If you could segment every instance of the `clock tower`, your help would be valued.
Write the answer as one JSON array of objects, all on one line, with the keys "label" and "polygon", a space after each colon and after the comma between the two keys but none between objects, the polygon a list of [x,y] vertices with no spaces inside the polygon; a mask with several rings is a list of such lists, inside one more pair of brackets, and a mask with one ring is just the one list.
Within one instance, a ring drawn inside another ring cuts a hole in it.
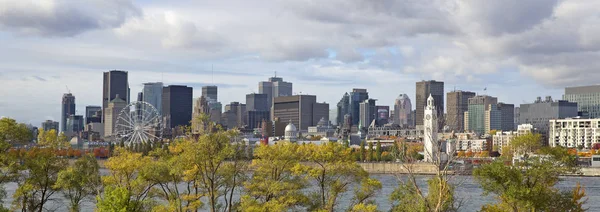
[{"label": "clock tower", "polygon": [[438,159],[437,155],[439,151],[438,148],[438,141],[437,137],[438,129],[437,110],[436,110],[433,97],[430,95],[427,100],[427,104],[424,110],[424,118],[423,122],[424,130],[424,137],[423,141],[424,147],[424,162],[434,162]]}]

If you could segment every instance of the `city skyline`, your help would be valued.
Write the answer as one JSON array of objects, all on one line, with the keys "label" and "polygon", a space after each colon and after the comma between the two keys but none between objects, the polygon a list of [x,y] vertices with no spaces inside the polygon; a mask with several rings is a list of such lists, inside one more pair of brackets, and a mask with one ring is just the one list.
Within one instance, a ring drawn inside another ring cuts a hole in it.
[{"label": "city skyline", "polygon": [[[415,1],[404,4],[361,2],[327,2],[317,9],[311,6],[299,7],[292,2],[261,2],[246,6],[249,10],[228,7],[232,2],[193,3],[144,1],[92,1],[88,4],[68,4],[60,3],[31,5],[30,1],[6,5],[0,0],[3,14],[0,18],[0,39],[6,41],[0,49],[0,81],[4,86],[0,94],[0,116],[6,116],[38,126],[47,119],[60,120],[59,98],[66,92],[65,85],[77,96],[77,113],[82,114],[86,105],[100,105],[102,81],[99,73],[114,69],[128,71],[131,93],[136,94],[142,90],[142,83],[162,81],[167,85],[187,85],[194,88],[195,97],[199,97],[201,85],[218,85],[220,102],[243,101],[245,93],[257,92],[256,83],[272,76],[275,71],[287,81],[294,83],[294,93],[318,95],[320,101],[329,103],[332,110],[342,94],[356,87],[369,89],[369,97],[378,99],[378,105],[392,106],[396,96],[404,92],[414,101],[414,82],[424,80],[445,81],[445,94],[455,88],[495,96],[507,103],[518,105],[529,102],[536,97],[550,95],[555,99],[562,99],[564,87],[597,84],[599,64],[589,62],[597,55],[598,47],[594,32],[596,2],[550,1],[536,1],[523,5],[493,1],[486,4],[467,2],[444,10],[437,2]],[[39,17],[46,21],[35,24],[25,17]],[[101,12],[108,9],[118,11],[114,17]],[[357,11],[358,17],[336,12],[343,11]],[[69,20],[83,20],[80,24],[66,24]],[[333,23],[343,27],[326,27]],[[520,17],[512,21],[505,17]],[[496,10],[510,13],[492,13]],[[362,11],[356,8],[373,8]]]}]

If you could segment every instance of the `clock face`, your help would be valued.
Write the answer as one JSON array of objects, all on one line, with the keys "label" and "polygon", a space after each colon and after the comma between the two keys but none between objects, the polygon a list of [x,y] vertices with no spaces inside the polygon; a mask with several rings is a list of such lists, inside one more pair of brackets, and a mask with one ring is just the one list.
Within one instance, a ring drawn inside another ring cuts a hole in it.
[{"label": "clock face", "polygon": [[427,114],[426,117],[427,120],[430,120],[431,119],[431,115],[429,114]]}]

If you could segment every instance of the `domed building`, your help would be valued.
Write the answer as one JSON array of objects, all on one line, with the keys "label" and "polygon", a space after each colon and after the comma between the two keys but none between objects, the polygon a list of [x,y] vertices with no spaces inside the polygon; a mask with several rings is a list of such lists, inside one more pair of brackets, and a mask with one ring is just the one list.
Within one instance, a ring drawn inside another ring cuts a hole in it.
[{"label": "domed building", "polygon": [[296,141],[298,137],[298,133],[297,129],[295,125],[291,123],[291,120],[290,123],[286,126],[285,131],[284,139],[289,141],[294,142]]}]

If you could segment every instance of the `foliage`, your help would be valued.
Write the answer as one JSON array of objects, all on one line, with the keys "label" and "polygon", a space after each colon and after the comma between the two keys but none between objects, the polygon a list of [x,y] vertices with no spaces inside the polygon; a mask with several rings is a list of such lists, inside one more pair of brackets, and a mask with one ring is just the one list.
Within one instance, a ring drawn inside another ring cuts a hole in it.
[{"label": "foliage", "polygon": [[29,143],[32,139],[32,135],[30,130],[28,129],[26,125],[21,123],[17,123],[14,119],[6,118],[0,118],[0,142],[5,142],[12,145],[16,145]]},{"label": "foliage", "polygon": [[45,148],[44,149],[34,148],[23,154],[18,154],[10,168],[14,170],[10,171],[13,173],[18,187],[14,194],[13,210],[34,211],[40,211],[44,210],[46,205],[57,190],[54,187],[58,178],[58,173],[68,165],[66,159],[60,158],[56,156],[53,150]]},{"label": "foliage", "polygon": [[342,145],[337,143],[328,143],[320,146],[313,144],[303,145],[299,147],[299,151],[305,154],[304,161],[312,163],[309,165],[301,165],[294,169],[295,174],[300,175],[304,175],[306,179],[311,180],[317,185],[318,190],[309,194],[310,201],[309,210],[314,210],[335,211],[340,197],[354,186],[360,186],[355,182],[360,182],[368,178],[368,174],[357,164],[356,164],[349,148],[346,148]]},{"label": "foliage", "polygon": [[538,148],[535,155],[526,155],[512,165],[505,165],[504,161],[500,160],[484,165],[479,168],[474,170],[473,174],[484,190],[485,194],[493,193],[498,196],[498,203],[486,205],[481,209],[484,211],[504,211],[508,210],[517,211],[583,211],[582,203],[585,192],[579,189],[565,192],[559,190],[555,186],[560,180],[559,176],[568,173],[572,173],[575,169],[576,160],[574,156],[568,153],[567,149],[559,147],[555,148],[546,147],[541,149],[537,147],[537,136],[528,135],[527,137],[522,137],[519,142],[510,144],[510,149],[519,152],[528,152]]},{"label": "foliage", "polygon": [[503,158],[511,158],[516,155],[525,155],[530,154],[535,152],[542,147],[542,138],[540,134],[535,134],[530,133],[515,137],[510,143],[510,144],[503,149]]},{"label": "foliage", "polygon": [[273,145],[265,145],[258,147],[255,151],[254,159],[251,166],[255,169],[252,178],[244,184],[247,194],[242,197],[241,206],[245,211],[282,211],[291,210],[299,206],[305,205],[309,198],[305,196],[302,191],[306,186],[305,180],[300,176],[294,174],[293,170],[299,163],[302,158],[302,152],[298,151],[299,145],[284,141]]},{"label": "foliage", "polygon": [[38,131],[38,145],[42,147],[47,147],[55,149],[68,148],[70,147],[70,145],[67,138],[65,134],[61,132],[59,135],[54,129],[53,129],[49,131],[45,132],[43,128]]},{"label": "foliage", "polygon": [[366,159],[365,145],[365,141],[363,141],[365,140],[361,141],[360,146],[360,162],[364,162]]},{"label": "foliage", "polygon": [[79,211],[79,205],[85,198],[92,197],[99,194],[99,191],[101,187],[101,181],[98,162],[93,155],[86,155],[80,158],[71,166],[66,169],[62,170],[58,173],[58,178],[54,187],[61,190],[66,199],[70,200],[70,211]]},{"label": "foliage", "polygon": [[369,150],[368,151],[367,161],[372,162],[375,160],[374,149],[373,143],[371,142],[369,142],[368,145]]},{"label": "foliage", "polygon": [[377,141],[376,148],[376,160],[378,161],[382,161],[382,149],[381,142],[379,141]]},{"label": "foliage", "polygon": [[412,179],[405,183],[401,183],[399,187],[391,194],[390,199],[393,203],[392,211],[396,212],[407,211],[457,211],[459,207],[455,205],[454,190],[454,186],[441,176],[435,176],[427,181],[429,193],[423,195],[423,191],[416,185],[416,181],[412,180]]},{"label": "foliage", "polygon": [[123,187],[119,186],[107,186],[104,191],[103,198],[97,197],[96,211],[101,212],[120,212],[139,211],[139,205],[131,201],[130,197],[132,196],[131,192],[127,189]]},{"label": "foliage", "polygon": [[[149,192],[154,185],[154,183],[146,180],[140,172],[146,165],[151,164],[151,158],[147,156],[142,156],[142,153],[134,153],[122,148],[117,148],[115,151],[115,156],[108,159],[105,163],[106,168],[110,171],[110,174],[102,177],[103,185],[115,188],[114,192],[118,193],[118,197],[122,197],[123,194],[122,189],[126,190],[129,196],[126,200],[122,200],[127,207],[127,211],[144,211],[149,209],[148,207],[153,203]],[[106,202],[115,197],[110,193],[105,192],[103,198],[99,198],[99,202]]]}]

